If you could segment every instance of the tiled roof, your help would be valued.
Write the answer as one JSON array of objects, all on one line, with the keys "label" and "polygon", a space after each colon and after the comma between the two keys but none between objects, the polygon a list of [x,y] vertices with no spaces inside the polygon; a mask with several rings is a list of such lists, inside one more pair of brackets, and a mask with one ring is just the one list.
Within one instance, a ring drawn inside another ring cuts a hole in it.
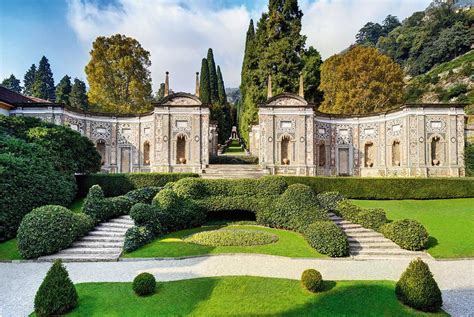
[{"label": "tiled roof", "polygon": [[50,103],[49,101],[34,97],[28,97],[1,86],[0,87],[0,101],[11,105],[19,104],[32,103]]}]

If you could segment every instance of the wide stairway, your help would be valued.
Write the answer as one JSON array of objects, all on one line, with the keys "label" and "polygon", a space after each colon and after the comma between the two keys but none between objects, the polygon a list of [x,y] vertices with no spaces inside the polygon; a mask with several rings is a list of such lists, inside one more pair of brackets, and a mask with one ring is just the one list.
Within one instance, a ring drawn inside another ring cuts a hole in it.
[{"label": "wide stairway", "polygon": [[386,238],[380,233],[373,230],[364,228],[358,224],[354,224],[339,217],[332,213],[329,214],[332,221],[336,223],[346,234],[349,242],[350,256],[359,260],[382,259],[403,259],[420,257],[424,259],[432,259],[427,253],[419,251],[411,251],[400,248],[397,244]]},{"label": "wide stairway", "polygon": [[38,258],[38,261],[53,261],[57,259],[61,259],[65,262],[78,262],[101,261],[117,261],[122,252],[126,232],[130,227],[134,226],[133,220],[127,215],[112,219],[97,226],[85,236],[72,244],[72,246],[55,254]]},{"label": "wide stairway", "polygon": [[207,168],[203,169],[202,178],[212,179],[223,178],[257,178],[269,174],[269,170],[263,169],[258,165],[248,164],[210,164]]}]

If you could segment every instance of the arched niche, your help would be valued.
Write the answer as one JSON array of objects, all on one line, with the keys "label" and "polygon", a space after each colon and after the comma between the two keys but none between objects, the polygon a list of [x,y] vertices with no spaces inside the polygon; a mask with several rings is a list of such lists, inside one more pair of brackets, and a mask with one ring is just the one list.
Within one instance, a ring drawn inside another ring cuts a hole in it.
[{"label": "arched niche", "polygon": [[370,168],[374,166],[375,162],[374,144],[373,143],[372,141],[369,141],[365,143],[364,150],[365,158],[364,162],[364,166]]},{"label": "arched niche", "polygon": [[326,147],[324,143],[321,143],[319,146],[319,155],[318,164],[320,167],[324,167],[326,164]]},{"label": "arched niche", "polygon": [[145,141],[143,147],[143,165],[150,165],[150,143],[147,141]]},{"label": "arched niche", "polygon": [[435,135],[431,137],[430,146],[430,162],[431,166],[440,166],[443,164],[444,156],[444,143],[440,135]]},{"label": "arched niche", "polygon": [[391,150],[392,158],[392,166],[400,166],[401,164],[401,152],[400,141],[398,140],[394,140],[392,143],[392,152]]},{"label": "arched niche", "polygon": [[283,136],[281,140],[281,164],[285,165],[289,165],[290,163],[290,137],[288,136]]},{"label": "arched niche", "polygon": [[186,164],[187,160],[186,153],[186,136],[184,135],[178,135],[176,141],[176,163],[179,164]]},{"label": "arched niche", "polygon": [[104,165],[106,162],[106,143],[105,141],[100,139],[101,140],[97,140],[96,144],[96,148],[101,157],[101,165]]}]

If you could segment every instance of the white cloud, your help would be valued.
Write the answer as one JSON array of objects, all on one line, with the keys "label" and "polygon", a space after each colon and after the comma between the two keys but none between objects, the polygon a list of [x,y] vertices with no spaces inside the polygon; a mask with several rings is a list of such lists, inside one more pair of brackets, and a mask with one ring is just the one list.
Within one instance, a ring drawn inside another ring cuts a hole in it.
[{"label": "white cloud", "polygon": [[389,14],[396,16],[401,20],[409,16],[414,12],[424,10],[430,2],[430,0],[321,0],[314,2],[304,1],[301,5],[304,15],[302,23],[303,24],[302,33],[307,35],[307,46],[311,45],[319,50],[324,59],[347,48],[350,44],[355,42],[355,35],[362,26],[369,21],[381,23],[384,18]]},{"label": "white cloud", "polygon": [[[117,0],[117,5],[99,6],[94,0],[70,0],[68,8],[68,21],[83,46],[83,54],[87,54],[95,38],[100,35],[106,36],[119,33],[136,38],[146,50],[150,51],[152,64],[151,71],[155,90],[164,78],[164,71],[170,71],[170,87],[177,91],[194,92],[194,73],[200,70],[201,59],[205,56],[209,47],[213,47],[216,63],[221,66],[227,87],[237,87],[240,82],[240,73],[246,32],[250,18],[253,17],[256,23],[262,11],[267,9],[267,1],[259,0],[252,9],[238,4],[226,8],[216,5],[210,0],[193,0],[189,1],[171,0]],[[344,49],[354,41],[355,34],[368,21],[381,22],[386,15],[391,14],[403,19],[415,11],[424,9],[430,0],[318,0],[314,2],[310,0],[303,0],[299,2],[304,14],[303,21],[303,33],[308,36],[307,45],[314,45],[325,58]]]}]

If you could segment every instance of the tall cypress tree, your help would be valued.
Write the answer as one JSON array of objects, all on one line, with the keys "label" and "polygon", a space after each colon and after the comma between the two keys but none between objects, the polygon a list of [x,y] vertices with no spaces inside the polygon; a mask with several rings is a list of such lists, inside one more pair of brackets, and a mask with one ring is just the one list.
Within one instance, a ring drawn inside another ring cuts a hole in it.
[{"label": "tall cypress tree", "polygon": [[210,81],[209,78],[209,69],[208,62],[206,58],[203,58],[202,61],[200,76],[200,98],[203,103],[211,103]]},{"label": "tall cypress tree", "polygon": [[219,98],[218,91],[218,87],[217,76],[216,67],[214,59],[212,47],[208,49],[207,57],[207,61],[209,69],[209,76],[210,94],[210,98],[212,103],[214,103],[218,102]]},{"label": "tall cypress tree", "polygon": [[26,73],[24,77],[24,94],[28,96],[32,96],[33,94],[33,86],[36,74],[37,69],[35,64],[32,64],[28,71]]},{"label": "tall cypress tree", "polygon": [[38,68],[36,72],[33,87],[33,96],[47,100],[51,101],[55,101],[55,89],[54,80],[50,65],[48,60],[44,55],[40,60]]},{"label": "tall cypress tree", "polygon": [[84,82],[76,78],[75,79],[71,89],[70,98],[69,97],[71,107],[81,110],[88,110],[89,106],[88,102],[88,98],[86,92],[86,86]]},{"label": "tall cypress tree", "polygon": [[254,26],[253,19],[251,19],[249,25],[246,36],[244,56],[241,73],[241,83],[240,87],[241,95],[244,96],[246,92],[246,89],[249,84],[249,76],[251,65],[250,66],[251,55],[253,55],[253,50],[255,38],[255,31]]},{"label": "tall cypress tree", "polygon": [[68,106],[70,106],[70,96],[72,87],[71,86],[71,77],[67,75],[65,75],[60,81],[56,87],[56,98],[55,102],[60,103],[62,103]]},{"label": "tall cypress tree", "polygon": [[225,87],[222,75],[220,68],[220,66],[217,66],[217,72],[218,92],[218,97],[219,103],[221,106],[225,106],[227,102],[226,92],[225,91]]}]

